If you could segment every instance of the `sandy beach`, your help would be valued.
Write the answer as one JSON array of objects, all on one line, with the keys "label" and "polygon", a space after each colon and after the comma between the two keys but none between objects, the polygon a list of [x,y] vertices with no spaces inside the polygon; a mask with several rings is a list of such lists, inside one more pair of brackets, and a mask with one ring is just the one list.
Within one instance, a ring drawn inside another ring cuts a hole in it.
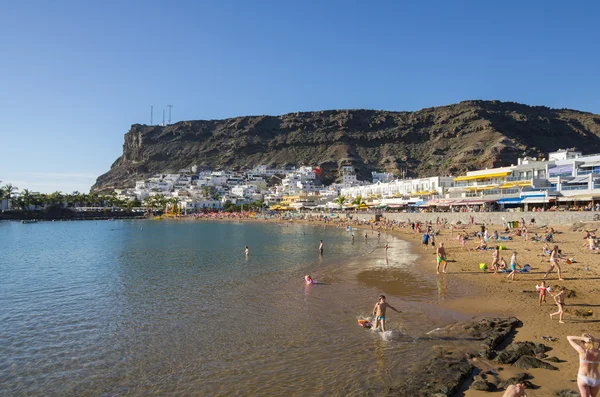
[{"label": "sandy beach", "polygon": [[[479,225],[466,226],[451,235],[450,229],[442,229],[436,242],[444,242],[448,256],[448,274],[435,275],[435,251],[431,246],[424,250],[421,243],[422,234],[413,233],[409,228],[396,230],[392,233],[403,239],[413,242],[414,251],[420,254],[419,269],[425,273],[441,279],[457,278],[470,293],[468,297],[443,301],[439,305],[477,317],[490,316],[515,316],[523,322],[523,326],[517,330],[514,341],[531,341],[545,344],[553,349],[546,354],[565,361],[560,363],[553,363],[560,371],[533,369],[528,371],[533,377],[530,382],[540,387],[527,393],[531,396],[555,396],[558,391],[565,389],[577,390],[576,380],[578,365],[578,355],[567,342],[566,336],[588,333],[598,336],[600,330],[599,272],[600,256],[593,254],[587,248],[583,230],[596,230],[600,223],[584,223],[573,225],[547,225],[555,228],[554,240],[566,258],[572,258],[576,261],[570,265],[561,260],[564,281],[559,281],[555,270],[549,275],[546,284],[556,290],[558,286],[564,286],[576,296],[566,299],[564,324],[559,324],[557,316],[551,319],[549,315],[558,309],[551,295],[540,308],[535,287],[542,281],[549,264],[549,256],[541,256],[543,243],[535,241],[525,241],[523,237],[513,237],[513,241],[499,242],[507,248],[499,253],[508,263],[513,250],[517,250],[520,265],[528,264],[534,269],[530,272],[517,274],[514,281],[507,280],[506,273],[493,274],[493,272],[480,270],[480,263],[491,264],[493,251],[474,251],[480,240],[476,238],[468,240],[465,249],[456,238],[458,232],[468,231],[471,235],[481,229]],[[473,364],[482,369],[498,371],[502,381],[524,370],[503,365],[476,358]],[[464,395],[470,397],[502,394],[502,392],[486,392],[467,390]],[[529,238],[536,233],[543,235],[546,229],[545,225],[530,229]],[[503,230],[502,225],[488,225],[491,235],[496,229],[500,234]],[[542,336],[553,336],[557,341],[542,340]],[[496,245],[495,240],[490,240],[488,246]]]}]

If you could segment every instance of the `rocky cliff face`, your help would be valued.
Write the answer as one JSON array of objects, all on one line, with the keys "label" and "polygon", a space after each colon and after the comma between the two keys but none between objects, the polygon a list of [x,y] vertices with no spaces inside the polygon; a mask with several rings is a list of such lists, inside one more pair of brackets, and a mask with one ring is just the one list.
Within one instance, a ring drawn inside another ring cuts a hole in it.
[{"label": "rocky cliff face", "polygon": [[126,133],[122,156],[116,160],[109,171],[98,178],[91,190],[98,191],[134,185],[134,181],[155,173],[173,172],[196,165],[219,169],[246,169],[261,164],[279,167],[294,165],[322,165],[325,181],[335,179],[338,168],[342,165],[353,165],[359,173],[359,179],[367,179],[373,170],[392,172],[399,175],[405,173],[407,177],[457,174],[473,169],[513,164],[523,155],[542,156],[560,148],[575,147],[587,153],[600,153],[600,115],[564,109],[559,110],[498,101],[466,101],[453,105],[424,109],[414,112],[397,112],[366,110],[344,110],[292,113],[280,116],[248,116],[222,120],[186,121],[163,127],[136,124]]}]

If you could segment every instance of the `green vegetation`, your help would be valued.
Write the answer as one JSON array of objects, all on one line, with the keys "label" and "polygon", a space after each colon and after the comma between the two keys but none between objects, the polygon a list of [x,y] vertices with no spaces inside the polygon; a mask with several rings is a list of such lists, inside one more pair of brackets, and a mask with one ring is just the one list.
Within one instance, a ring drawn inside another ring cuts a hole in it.
[{"label": "green vegetation", "polygon": [[51,207],[70,209],[81,207],[100,207],[116,209],[130,209],[140,207],[142,203],[138,200],[125,200],[119,199],[115,193],[104,195],[93,193],[86,194],[75,191],[70,194],[58,191],[48,194],[30,191],[28,188],[21,191],[10,183],[0,187],[0,200],[4,199],[8,199],[8,209],[24,211],[41,210]]}]

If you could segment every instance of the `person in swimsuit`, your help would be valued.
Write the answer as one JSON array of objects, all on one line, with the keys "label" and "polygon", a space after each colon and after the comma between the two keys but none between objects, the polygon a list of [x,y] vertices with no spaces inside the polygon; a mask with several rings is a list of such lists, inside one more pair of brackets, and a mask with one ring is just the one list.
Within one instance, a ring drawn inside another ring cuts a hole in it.
[{"label": "person in swimsuit", "polygon": [[249,252],[249,247],[247,246],[245,246],[245,255],[248,256]]},{"label": "person in swimsuit", "polygon": [[566,295],[566,291],[567,291],[566,287],[562,287],[560,292],[558,294],[554,295],[553,296],[558,308],[557,312],[553,313],[550,314],[550,318],[552,319],[554,315],[559,315],[559,323],[564,324],[563,317],[563,313],[564,300]]},{"label": "person in swimsuit", "polygon": [[507,268],[507,264],[503,257],[501,257],[498,263],[498,269],[501,270],[505,270]]},{"label": "person in swimsuit", "polygon": [[542,302],[546,303],[546,297],[548,289],[546,286],[544,281],[542,281],[540,285],[536,287],[539,293],[539,306],[543,305],[542,304]]},{"label": "person in swimsuit", "polygon": [[583,334],[583,337],[571,336],[566,336],[571,346],[579,353],[579,368],[577,378],[577,383],[581,396],[586,397],[596,397],[600,390],[600,376],[598,368],[600,361],[599,343],[591,334]]},{"label": "person in swimsuit", "polygon": [[499,246],[495,246],[492,259],[491,267],[494,272],[494,274],[497,274],[498,269],[499,253]]},{"label": "person in swimsuit", "polygon": [[385,318],[386,310],[388,307],[398,313],[402,313],[387,303],[384,295],[379,295],[379,301],[375,305],[373,310],[373,314],[375,317],[375,322],[373,328],[375,331],[378,327],[381,321],[381,328],[382,332],[385,332],[385,324],[386,316]]},{"label": "person in swimsuit", "polygon": [[511,257],[510,263],[510,267],[511,273],[506,277],[514,281],[514,277],[516,272],[517,272],[517,269],[521,267],[517,262],[517,251],[514,251]]},{"label": "person in swimsuit", "polygon": [[436,252],[436,261],[437,263],[436,268],[436,272],[438,275],[440,274],[439,269],[441,263],[443,262],[443,268],[441,272],[446,273],[447,262],[446,258],[446,254],[443,242],[440,242]]},{"label": "person in swimsuit", "polygon": [[544,278],[547,278],[549,273],[556,267],[557,269],[558,276],[558,280],[563,280],[561,273],[561,269],[559,263],[560,256],[559,252],[558,245],[555,245],[551,253],[550,254],[550,266],[545,275]]},{"label": "person in swimsuit", "polygon": [[320,240],[319,251],[321,255],[323,255],[324,247],[323,240]]}]

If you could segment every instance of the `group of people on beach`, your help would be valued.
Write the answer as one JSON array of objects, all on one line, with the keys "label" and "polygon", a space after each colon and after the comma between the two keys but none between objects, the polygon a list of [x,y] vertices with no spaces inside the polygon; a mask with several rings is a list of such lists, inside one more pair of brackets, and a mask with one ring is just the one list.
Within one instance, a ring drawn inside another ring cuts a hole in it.
[{"label": "group of people on beach", "polygon": [[[492,262],[488,270],[494,273],[507,273],[506,277],[512,281],[520,272],[526,272],[533,268],[527,264],[522,266],[519,262],[517,250],[513,250],[508,265],[501,255],[501,250],[506,249],[498,244],[488,248],[491,241],[512,241],[516,239],[543,243],[542,251],[539,255],[550,262],[540,284],[536,286],[539,306],[545,303],[548,295],[552,297],[557,307],[556,311],[549,314],[550,319],[558,318],[558,323],[563,324],[564,306],[568,290],[565,286],[558,287],[556,291],[549,287],[545,281],[555,269],[559,280],[563,280],[561,262],[572,263],[563,254],[553,239],[554,229],[549,228],[540,236],[532,231],[536,221],[532,219],[528,225],[512,231],[504,229],[504,237],[497,231],[490,233],[486,227],[473,234],[472,238],[479,238],[481,248],[475,251],[492,250]],[[582,397],[596,397],[600,391],[600,376],[598,368],[600,360],[599,342],[592,336],[585,333],[582,337],[568,336],[567,338],[571,346],[578,352],[580,364],[577,379],[577,385]],[[380,224],[355,220],[355,225],[368,224],[372,231],[377,228],[378,237],[381,230],[391,230],[408,227],[413,233],[422,233],[422,246],[427,249],[432,245],[436,250],[436,274],[447,273],[447,252],[444,242],[436,240],[440,233],[439,229],[435,231],[432,223],[388,221],[384,219]],[[372,328],[386,330],[386,314],[388,309],[401,313],[386,301],[385,296],[381,295],[373,308],[373,317]],[[458,238],[465,250],[465,242],[471,238],[470,233],[459,223],[449,225],[445,223],[441,227],[450,229],[451,234],[459,229]],[[507,387],[503,397],[517,397],[526,396],[526,384],[518,383]],[[593,251],[598,251],[598,243],[593,232],[585,231],[586,247]],[[305,280],[308,285],[317,283],[310,275],[306,275]],[[323,253],[323,242],[319,241],[319,252]],[[386,258],[388,245],[385,243]],[[365,239],[369,236],[365,231]]]}]

